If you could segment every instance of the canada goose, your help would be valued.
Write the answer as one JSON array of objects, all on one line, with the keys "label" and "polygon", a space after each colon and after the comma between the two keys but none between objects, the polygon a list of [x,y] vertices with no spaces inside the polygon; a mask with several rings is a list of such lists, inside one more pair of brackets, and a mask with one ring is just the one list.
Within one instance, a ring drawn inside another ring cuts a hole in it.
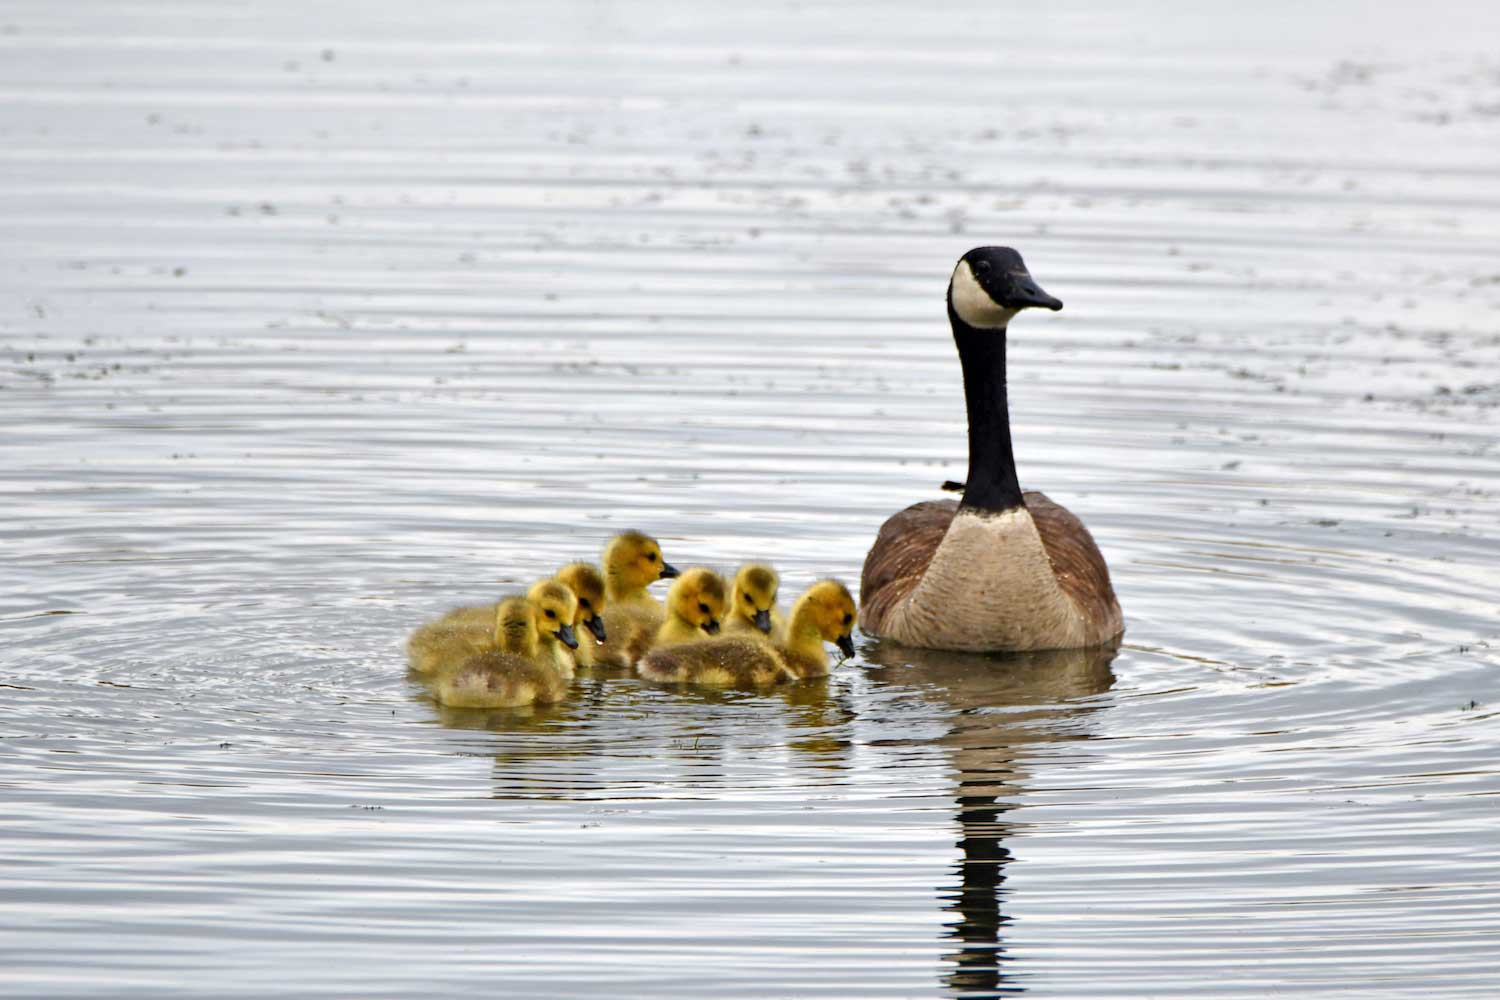
[{"label": "canada goose", "polygon": [[575,663],[572,654],[579,646],[572,624],[577,614],[577,599],[572,590],[553,579],[540,580],[528,590],[526,597],[537,609],[536,617],[538,632],[538,662],[549,663],[567,680],[573,679]]},{"label": "canada goose", "polygon": [[515,597],[500,601],[496,608],[496,647],[471,656],[455,667],[437,674],[433,686],[434,698],[444,705],[465,708],[494,708],[517,707],[539,702],[549,703],[561,700],[568,687],[567,678],[552,664],[543,659],[540,636],[546,625],[539,627],[538,618],[545,620],[542,608],[526,598]]},{"label": "canada goose", "polygon": [[854,602],[844,585],[832,579],[815,583],[793,604],[784,641],[771,641],[746,634],[719,637],[680,645],[653,649],[638,663],[638,673],[646,679],[663,682],[691,683],[706,686],[747,686],[762,687],[781,681],[824,676],[829,668],[823,642],[835,642],[844,658],[855,654],[851,633],[856,611]]},{"label": "canada goose", "polygon": [[664,619],[664,606],[645,589],[657,580],[678,577],[679,571],[664,560],[658,541],[640,532],[627,531],[613,537],[604,549],[603,558],[607,605],[602,620],[608,639],[592,651],[594,662],[601,666],[630,667],[649,648]]},{"label": "canada goose", "polygon": [[861,584],[860,626],[867,632],[913,646],[963,651],[1026,650],[1081,647],[1102,644],[1122,633],[1123,621],[1102,555],[1080,519],[1038,492],[1022,492],[1017,481],[1008,420],[1005,362],[1006,328],[1018,311],[1032,306],[1060,310],[1063,303],[1042,291],[1030,276],[1019,254],[1010,248],[984,247],[969,251],[957,263],[947,292],[948,313],[962,366],[969,425],[969,474],[962,501],[925,501],[897,513],[884,523],[865,561]]},{"label": "canada goose", "polygon": [[695,566],[682,573],[673,583],[668,593],[665,617],[655,637],[654,646],[666,646],[689,642],[719,633],[726,606],[726,585],[722,577],[710,569]]},{"label": "canada goose", "polygon": [[[573,624],[579,646],[572,654],[577,667],[588,667],[594,665],[594,645],[604,643],[608,633],[602,615],[607,606],[605,580],[597,568],[587,562],[576,562],[563,567],[554,575],[554,579],[568,587],[577,597],[578,614]],[[592,639],[584,637],[584,629],[591,635]]]},{"label": "canada goose", "polygon": [[768,564],[750,563],[740,567],[735,576],[731,596],[730,608],[724,624],[724,631],[728,634],[743,632],[778,639],[783,635],[784,622],[776,602],[780,578]]}]

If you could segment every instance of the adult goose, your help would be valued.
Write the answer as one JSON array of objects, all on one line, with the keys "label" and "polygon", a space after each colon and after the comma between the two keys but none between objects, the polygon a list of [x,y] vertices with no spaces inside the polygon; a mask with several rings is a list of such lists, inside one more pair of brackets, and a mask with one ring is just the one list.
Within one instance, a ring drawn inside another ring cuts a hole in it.
[{"label": "adult goose", "polygon": [[1005,360],[1006,330],[1011,319],[1025,307],[1062,308],[1062,302],[1043,291],[1031,277],[1018,253],[1008,247],[982,247],[969,251],[956,263],[947,294],[948,313],[962,367],[969,426],[969,472],[961,501],[927,501],[904,509],[886,520],[864,562],[858,623],[868,633],[924,648],[971,651],[1032,650],[1083,647],[1106,643],[1124,631],[1122,617],[1102,554],[1080,519],[1039,492],[1020,490],[1014,462],[1008,417]]}]

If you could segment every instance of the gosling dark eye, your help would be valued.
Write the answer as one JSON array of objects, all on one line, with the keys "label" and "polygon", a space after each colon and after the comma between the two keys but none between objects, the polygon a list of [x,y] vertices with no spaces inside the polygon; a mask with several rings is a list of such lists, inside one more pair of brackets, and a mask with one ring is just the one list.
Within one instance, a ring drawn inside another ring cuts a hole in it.
[{"label": "gosling dark eye", "polygon": [[556,619],[556,613],[550,609],[545,611],[546,617],[550,619]]},{"label": "gosling dark eye", "polygon": [[843,617],[843,624],[847,626],[851,624],[853,620],[853,615],[846,613]]},{"label": "gosling dark eye", "polygon": [[698,607],[699,611],[705,614],[709,613],[710,609],[705,603],[699,602]]},{"label": "gosling dark eye", "polygon": [[743,596],[746,602],[753,603],[753,598],[749,593],[745,593]]},{"label": "gosling dark eye", "polygon": [[648,562],[656,563],[657,557],[655,553],[648,553],[647,558]]},{"label": "gosling dark eye", "polygon": [[580,598],[579,603],[580,607],[584,609],[590,609],[591,605],[589,599],[585,598]]}]

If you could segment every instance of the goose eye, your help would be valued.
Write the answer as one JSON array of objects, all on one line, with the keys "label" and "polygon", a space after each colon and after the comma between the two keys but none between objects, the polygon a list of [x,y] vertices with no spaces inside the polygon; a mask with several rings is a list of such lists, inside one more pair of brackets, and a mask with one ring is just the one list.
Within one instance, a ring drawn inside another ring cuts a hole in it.
[{"label": "goose eye", "polygon": [[648,562],[655,563],[657,560],[657,556],[654,552],[652,553],[648,553],[646,557]]},{"label": "goose eye", "polygon": [[975,269],[979,271],[988,271],[991,266],[990,262],[986,260],[980,260],[975,265]]},{"label": "goose eye", "polygon": [[591,605],[589,599],[585,598],[580,598],[579,603],[580,607],[586,609],[590,609]]},{"label": "goose eye", "polygon": [[556,619],[556,614],[552,609],[547,609],[545,612],[546,617],[550,619]]},{"label": "goose eye", "polygon": [[749,602],[753,604],[753,596],[746,592],[743,596],[746,602]]},{"label": "goose eye", "polygon": [[705,614],[709,613],[709,607],[705,603],[699,602],[698,607],[699,611]]},{"label": "goose eye", "polygon": [[843,624],[847,626],[852,623],[853,619],[853,615],[846,613],[843,617]]}]

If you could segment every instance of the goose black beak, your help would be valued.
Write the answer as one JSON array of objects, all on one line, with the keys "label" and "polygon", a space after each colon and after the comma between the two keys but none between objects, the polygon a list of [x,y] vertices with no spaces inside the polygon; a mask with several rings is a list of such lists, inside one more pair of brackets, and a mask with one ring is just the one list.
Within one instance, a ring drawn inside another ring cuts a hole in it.
[{"label": "goose black beak", "polygon": [[710,635],[718,634],[720,630],[720,622],[716,619],[710,619],[702,627],[705,632]]},{"label": "goose black beak", "polygon": [[770,634],[772,624],[769,610],[757,610],[753,618],[753,623],[755,627],[764,633]]},{"label": "goose black beak", "polygon": [[600,616],[596,615],[589,619],[585,624],[594,637],[597,642],[601,644],[607,642],[605,624]]},{"label": "goose black beak", "polygon": [[1063,307],[1062,301],[1046,293],[1027,273],[1013,274],[1013,281],[1006,303],[1015,308],[1040,307],[1059,312]]},{"label": "goose black beak", "polygon": [[680,577],[680,571],[675,567],[670,564],[663,561],[661,565],[660,574],[660,578],[666,579]]},{"label": "goose black beak", "polygon": [[557,637],[568,649],[578,649],[578,643],[575,632],[571,625],[564,624],[559,629],[557,633]]},{"label": "goose black beak", "polygon": [[844,658],[852,658],[857,654],[853,643],[851,634],[846,634],[841,636],[836,640],[836,644],[840,652]]}]

